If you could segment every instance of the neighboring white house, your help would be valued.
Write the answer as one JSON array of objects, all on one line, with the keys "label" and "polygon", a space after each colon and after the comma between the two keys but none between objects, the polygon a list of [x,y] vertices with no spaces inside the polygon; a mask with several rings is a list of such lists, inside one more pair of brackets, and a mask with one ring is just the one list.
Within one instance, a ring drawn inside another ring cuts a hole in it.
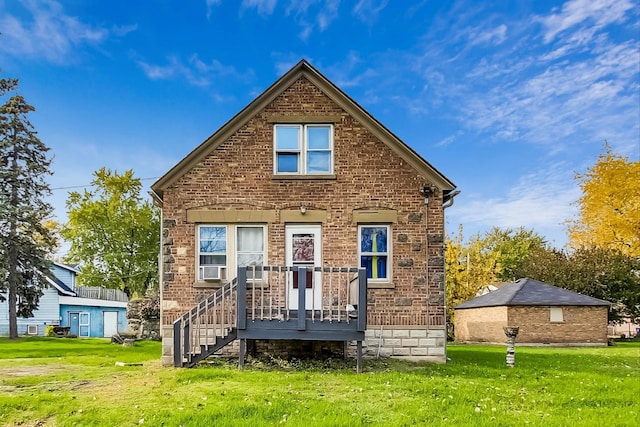
[{"label": "neighboring white house", "polygon": [[[51,270],[52,276],[43,275],[46,284],[39,302],[38,309],[34,311],[34,316],[27,318],[18,317],[17,322],[19,335],[44,335],[45,329],[48,325],[70,326],[70,333],[83,337],[108,337],[127,328],[126,310],[128,299],[125,294],[118,290],[90,287],[76,287],[76,275],[80,272],[76,266],[54,262]],[[0,302],[0,336],[9,334],[8,301]]]}]

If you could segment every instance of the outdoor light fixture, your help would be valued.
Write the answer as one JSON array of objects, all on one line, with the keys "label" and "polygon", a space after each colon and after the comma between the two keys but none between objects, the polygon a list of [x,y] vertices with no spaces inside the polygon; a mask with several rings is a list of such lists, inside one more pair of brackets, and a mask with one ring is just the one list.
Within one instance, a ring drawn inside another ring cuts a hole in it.
[{"label": "outdoor light fixture", "polygon": [[301,205],[300,208],[300,213],[303,215],[305,215],[307,210],[306,211],[306,207],[303,205]]}]

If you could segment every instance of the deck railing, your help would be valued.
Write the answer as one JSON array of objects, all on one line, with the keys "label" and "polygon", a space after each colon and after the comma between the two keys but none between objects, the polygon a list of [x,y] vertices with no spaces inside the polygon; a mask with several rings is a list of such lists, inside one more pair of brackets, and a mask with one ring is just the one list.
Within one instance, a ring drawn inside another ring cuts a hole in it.
[{"label": "deck railing", "polygon": [[[366,325],[366,291],[367,281],[364,269],[345,267],[293,267],[262,266],[239,268],[237,278],[226,284],[175,321],[173,325],[174,366],[191,366],[240,337],[240,353],[242,362],[246,339],[358,340],[359,355]],[[361,356],[357,366],[361,366]]]},{"label": "deck railing", "polygon": [[95,299],[111,301],[128,302],[129,300],[128,296],[122,291],[118,289],[109,289],[101,287],[79,286],[75,288],[76,295],[81,298]]}]

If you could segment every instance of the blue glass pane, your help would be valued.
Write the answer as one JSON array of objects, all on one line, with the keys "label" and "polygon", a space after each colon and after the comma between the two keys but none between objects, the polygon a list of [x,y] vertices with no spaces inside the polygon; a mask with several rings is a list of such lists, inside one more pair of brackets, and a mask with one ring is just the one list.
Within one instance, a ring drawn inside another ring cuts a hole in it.
[{"label": "blue glass pane", "polygon": [[[361,252],[387,252],[387,227],[361,227]],[[373,243],[375,239],[375,248]]]},{"label": "blue glass pane", "polygon": [[291,149],[300,150],[299,142],[300,140],[299,136],[300,128],[296,126],[276,126],[276,147],[278,150],[287,149]]},{"label": "blue glass pane", "polygon": [[374,279],[387,279],[387,256],[362,256],[360,266],[366,269],[367,274],[367,278]]},{"label": "blue glass pane", "polygon": [[277,172],[290,172],[294,173],[298,172],[298,161],[299,155],[296,153],[278,153],[277,158]]},{"label": "blue glass pane", "polygon": [[226,252],[226,227],[200,227],[200,253],[215,253]]},{"label": "blue glass pane", "polygon": [[330,152],[326,151],[315,151],[307,153],[307,173],[330,173]]},{"label": "blue glass pane", "polygon": [[307,129],[308,149],[330,149],[330,127],[308,127]]}]

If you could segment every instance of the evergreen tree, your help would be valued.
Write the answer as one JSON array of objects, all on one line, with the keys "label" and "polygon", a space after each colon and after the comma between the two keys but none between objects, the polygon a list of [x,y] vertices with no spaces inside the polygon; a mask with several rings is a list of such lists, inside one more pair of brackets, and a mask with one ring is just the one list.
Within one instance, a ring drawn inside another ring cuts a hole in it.
[{"label": "evergreen tree", "polygon": [[[49,148],[39,140],[33,127],[27,118],[27,114],[35,110],[22,96],[14,94],[0,108],[0,299],[8,300],[9,314],[9,338],[14,339],[18,337],[17,317],[31,317],[38,306],[44,283],[43,274],[49,274],[49,265],[48,258],[55,247],[55,240],[49,228],[45,227],[45,220],[52,214],[52,206],[43,200],[52,192],[44,177],[51,175],[50,166],[51,161],[47,154]],[[0,96],[4,97],[16,89],[18,81],[14,79],[0,79]]]}]

